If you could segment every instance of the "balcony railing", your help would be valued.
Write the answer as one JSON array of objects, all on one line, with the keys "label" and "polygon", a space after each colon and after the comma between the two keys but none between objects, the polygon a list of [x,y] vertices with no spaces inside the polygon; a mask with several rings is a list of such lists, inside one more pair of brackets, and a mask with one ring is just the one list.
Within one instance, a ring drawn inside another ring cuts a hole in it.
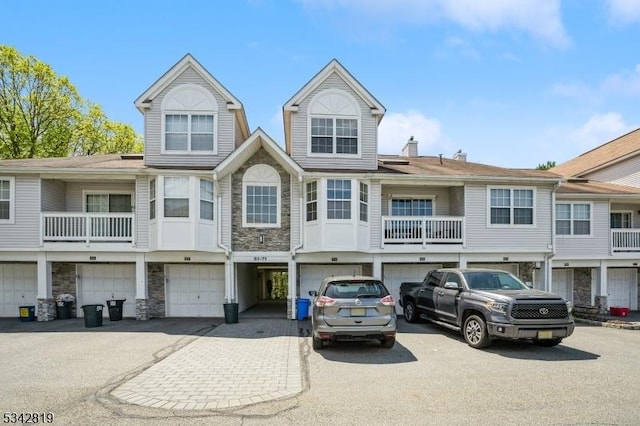
[{"label": "balcony railing", "polygon": [[88,244],[95,242],[115,242],[134,243],[134,213],[42,213],[42,242],[84,242]]},{"label": "balcony railing", "polygon": [[613,252],[640,252],[640,229],[611,229],[611,246]]},{"label": "balcony railing", "polygon": [[382,223],[383,235],[382,244],[422,244],[422,245],[442,243],[447,244],[464,244],[464,217],[428,216],[424,217],[402,216],[393,216],[391,217],[382,217]]}]

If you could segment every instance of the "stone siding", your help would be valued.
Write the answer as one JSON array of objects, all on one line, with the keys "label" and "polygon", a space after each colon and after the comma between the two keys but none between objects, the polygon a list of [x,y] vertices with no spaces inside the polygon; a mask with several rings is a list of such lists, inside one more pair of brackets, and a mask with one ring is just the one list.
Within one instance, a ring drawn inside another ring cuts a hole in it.
[{"label": "stone siding", "polygon": [[518,271],[520,280],[526,283],[534,283],[534,271],[536,267],[535,262],[522,262],[518,264]]},{"label": "stone siding", "polygon": [[70,263],[52,262],[51,266],[52,284],[52,295],[54,299],[61,294],[71,294],[76,298],[76,302],[73,302],[72,307],[72,317],[77,317],[77,306],[76,263]]},{"label": "stone siding", "polygon": [[573,268],[573,290],[574,304],[579,305],[591,305],[591,290],[592,272],[591,268],[583,267],[585,268]]},{"label": "stone siding", "polygon": [[165,275],[164,264],[160,263],[149,263],[147,266],[147,275],[148,297],[146,301],[146,313],[147,319],[154,318],[161,318],[165,317]]},{"label": "stone siding", "polygon": [[39,298],[37,301],[37,305],[36,310],[37,321],[50,321],[55,319],[56,313],[56,304],[55,299],[51,298],[43,299]]},{"label": "stone siding", "polygon": [[[250,159],[233,174],[232,179],[232,250],[237,251],[281,251],[288,252],[291,248],[291,234],[290,230],[291,220],[290,212],[291,208],[291,176],[261,147]],[[280,176],[280,228],[243,227],[242,222],[243,201],[242,183],[245,172],[251,167],[258,164],[264,164],[273,167]],[[263,243],[260,243],[261,234]]]}]

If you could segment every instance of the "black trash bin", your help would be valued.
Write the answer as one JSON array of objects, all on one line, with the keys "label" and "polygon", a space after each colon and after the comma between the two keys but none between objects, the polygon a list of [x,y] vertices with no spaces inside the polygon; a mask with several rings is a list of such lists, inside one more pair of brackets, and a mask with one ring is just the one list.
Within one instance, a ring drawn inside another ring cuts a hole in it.
[{"label": "black trash bin", "polygon": [[238,303],[225,303],[223,306],[224,310],[225,322],[227,324],[231,324],[238,323]]},{"label": "black trash bin", "polygon": [[83,305],[82,307],[84,314],[84,320],[86,328],[98,327],[102,326],[102,322],[103,304],[93,304],[89,305]]},{"label": "black trash bin", "polygon": [[109,316],[110,321],[118,321],[123,319],[123,304],[127,299],[114,299],[112,300],[106,300],[107,304]]},{"label": "black trash bin", "polygon": [[56,307],[57,319],[71,319],[72,317],[72,306],[73,302],[71,301],[59,301],[57,302],[56,303]]},{"label": "black trash bin", "polygon": [[30,305],[32,306],[20,306],[19,309],[19,317],[21,322],[31,322],[35,320],[35,306]]}]

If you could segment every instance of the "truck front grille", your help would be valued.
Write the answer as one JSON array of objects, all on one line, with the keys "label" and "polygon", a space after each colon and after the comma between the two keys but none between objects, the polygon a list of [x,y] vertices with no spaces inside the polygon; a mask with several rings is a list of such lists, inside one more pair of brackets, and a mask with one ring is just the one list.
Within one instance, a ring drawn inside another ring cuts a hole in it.
[{"label": "truck front grille", "polygon": [[511,312],[511,316],[516,319],[560,319],[568,317],[568,310],[566,304],[530,303],[525,304],[521,303],[519,304],[514,304]]}]

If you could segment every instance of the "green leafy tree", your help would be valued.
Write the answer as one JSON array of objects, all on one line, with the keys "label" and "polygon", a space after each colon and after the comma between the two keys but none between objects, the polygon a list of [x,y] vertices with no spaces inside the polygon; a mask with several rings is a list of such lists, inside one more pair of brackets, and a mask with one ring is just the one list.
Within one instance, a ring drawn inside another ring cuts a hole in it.
[{"label": "green leafy tree", "polygon": [[75,87],[66,77],[57,75],[50,66],[31,56],[23,56],[13,47],[0,45],[0,158],[64,157],[70,155],[87,155],[111,153],[143,152],[142,138],[129,125],[108,120],[100,106],[83,100]]},{"label": "green leafy tree", "polygon": [[548,170],[556,166],[556,162],[554,161],[547,161],[546,163],[542,163],[537,166],[536,169],[539,170]]}]

